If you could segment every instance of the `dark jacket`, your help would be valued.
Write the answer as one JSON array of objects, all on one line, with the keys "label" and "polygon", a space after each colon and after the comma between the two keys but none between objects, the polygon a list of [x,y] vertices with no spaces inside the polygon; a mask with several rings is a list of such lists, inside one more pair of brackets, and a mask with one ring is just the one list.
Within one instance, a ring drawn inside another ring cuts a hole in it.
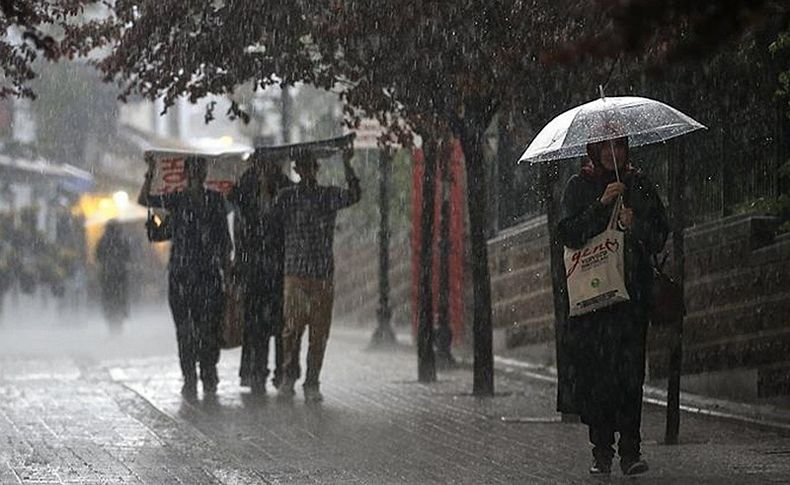
[{"label": "dark jacket", "polygon": [[[618,428],[623,420],[621,409],[638,407],[644,380],[645,340],[648,321],[648,308],[652,282],[650,255],[662,252],[669,230],[665,209],[653,184],[637,171],[623,174],[623,181],[627,188],[623,198],[625,206],[634,209],[634,226],[625,233],[625,261],[626,283],[631,301],[619,304],[569,319],[565,355],[570,357],[574,392],[574,410],[563,410],[580,414],[583,422],[596,425],[604,424]],[[603,206],[599,200],[607,185],[614,181],[614,174],[608,177],[587,177],[577,174],[568,181],[563,199],[563,215],[558,227],[558,238],[564,246],[576,249],[582,247],[589,239],[605,230],[613,206]]]},{"label": "dark jacket", "polygon": [[235,265],[235,270],[245,288],[244,317],[244,335],[239,375],[244,385],[265,382],[268,372],[269,337],[279,335],[283,325],[283,288],[284,230],[282,220],[274,214],[272,207],[279,191],[294,184],[285,175],[279,174],[270,188],[273,192],[269,207],[262,206],[261,191],[265,190],[253,170],[246,170],[229,196],[229,201],[234,205],[237,217],[234,227],[237,238]]},{"label": "dark jacket", "polygon": [[114,224],[110,223],[107,227],[97,246],[96,253],[96,258],[99,263],[102,274],[106,275],[110,278],[125,278],[127,271],[127,266],[130,260],[130,248],[129,243],[119,227]]},{"label": "dark jacket", "polygon": [[231,248],[231,240],[227,220],[227,212],[224,198],[220,193],[204,188],[198,196],[194,197],[184,192],[177,192],[150,197],[148,202],[150,207],[160,207],[168,210],[173,231],[169,269],[171,273],[179,273],[185,271],[193,273],[218,273],[224,266],[229,256]]},{"label": "dark jacket", "polygon": [[361,198],[361,186],[358,178],[354,176],[347,180],[348,188],[333,186],[322,186],[304,181],[280,194],[275,209],[282,218],[286,227],[285,238],[285,274],[290,276],[304,277],[331,281],[334,271],[334,263],[333,246],[336,216],[338,211],[357,203]]},{"label": "dark jacket", "polygon": [[[272,280],[272,287],[281,287],[282,283],[284,234],[282,220],[272,214],[271,207],[261,207],[261,186],[256,175],[252,170],[248,170],[242,176],[228,199],[235,208],[237,217],[235,225],[237,229],[237,263],[245,277],[257,275],[257,279]],[[270,203],[274,204],[276,195],[280,190],[294,185],[285,175],[279,174],[274,181],[274,196]]]}]

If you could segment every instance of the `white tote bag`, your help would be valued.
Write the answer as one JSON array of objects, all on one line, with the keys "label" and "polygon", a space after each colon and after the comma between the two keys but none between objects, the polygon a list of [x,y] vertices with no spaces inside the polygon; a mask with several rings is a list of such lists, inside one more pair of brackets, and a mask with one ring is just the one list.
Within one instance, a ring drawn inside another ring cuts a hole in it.
[{"label": "white tote bag", "polygon": [[622,202],[618,199],[606,230],[589,240],[585,246],[579,249],[565,248],[564,258],[571,317],[581,315],[630,299],[625,284],[624,251],[624,233],[616,228],[617,222]]}]

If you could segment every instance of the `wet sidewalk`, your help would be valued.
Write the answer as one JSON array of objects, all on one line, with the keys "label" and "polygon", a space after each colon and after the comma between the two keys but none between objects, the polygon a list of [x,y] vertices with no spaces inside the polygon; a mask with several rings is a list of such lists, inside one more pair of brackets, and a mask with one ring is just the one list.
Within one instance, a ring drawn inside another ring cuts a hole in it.
[{"label": "wet sidewalk", "polygon": [[663,434],[663,408],[646,406],[644,412],[644,452],[653,470],[638,479],[623,479],[617,472],[609,479],[595,479],[586,475],[590,459],[585,426],[560,423],[554,408],[555,387],[550,383],[513,372],[497,374],[497,397],[486,399],[471,397],[471,373],[466,368],[444,373],[435,385],[416,383],[416,358],[411,351],[367,352],[368,334],[336,328],[330,341],[323,381],[324,403],[305,405],[300,392],[291,403],[278,400],[272,392],[267,399],[253,399],[237,386],[238,351],[223,352],[218,402],[185,403],[179,398],[180,378],[175,355],[109,359],[95,361],[70,358],[0,360],[0,483],[62,483],[239,484],[262,483],[304,484],[561,483],[785,483],[790,481],[790,437],[742,424],[683,414],[680,445],[670,447],[659,444]]}]

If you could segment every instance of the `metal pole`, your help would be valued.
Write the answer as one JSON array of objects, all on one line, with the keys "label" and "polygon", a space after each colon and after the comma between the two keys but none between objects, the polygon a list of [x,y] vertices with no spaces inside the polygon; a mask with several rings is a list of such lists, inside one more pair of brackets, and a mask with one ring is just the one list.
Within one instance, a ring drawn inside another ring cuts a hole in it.
[{"label": "metal pole", "polygon": [[372,336],[371,347],[389,346],[397,341],[391,325],[391,311],[389,299],[390,284],[389,279],[390,260],[389,259],[390,229],[389,214],[390,210],[389,195],[391,182],[392,160],[392,152],[390,148],[383,148],[379,153],[379,170],[380,174],[379,193],[379,208],[380,216],[378,257],[379,255],[379,307],[377,311],[378,325]]},{"label": "metal pole", "polygon": [[[674,262],[676,270],[677,280],[682,292],[684,288],[684,269],[685,265],[684,246],[684,237],[686,205],[685,196],[685,169],[683,144],[678,145],[677,155],[672,162],[671,202],[673,221],[673,234],[672,238]],[[682,349],[683,317],[681,317],[673,330],[670,345],[667,408],[665,443],[669,445],[678,443],[680,419],[680,384],[682,368]]]}]

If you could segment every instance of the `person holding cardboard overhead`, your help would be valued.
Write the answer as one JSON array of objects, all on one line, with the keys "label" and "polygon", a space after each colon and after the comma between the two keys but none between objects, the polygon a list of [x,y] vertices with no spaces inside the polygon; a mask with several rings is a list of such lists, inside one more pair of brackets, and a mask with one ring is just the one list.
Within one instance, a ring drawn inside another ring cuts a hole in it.
[{"label": "person holding cardboard overhead", "polygon": [[210,398],[216,394],[219,379],[216,368],[219,357],[220,326],[224,308],[223,275],[229,265],[232,244],[228,227],[226,206],[222,195],[206,188],[207,163],[204,157],[190,155],[185,158],[184,165],[188,184],[184,190],[157,195],[150,194],[154,167],[149,167],[138,201],[143,206],[165,208],[170,214],[169,222],[172,228],[171,251],[169,265],[169,302],[175,325],[180,363],[183,379],[182,394],[187,401],[197,398],[197,375],[196,366],[198,362],[204,395]]},{"label": "person holding cardboard overhead", "polygon": [[306,375],[303,387],[305,399],[309,401],[322,401],[319,379],[330,328],[333,303],[333,241],[337,211],[359,202],[361,195],[360,183],[349,163],[354,151],[347,149],[344,153],[345,176],[349,188],[318,185],[317,178],[319,165],[315,154],[306,152],[296,157],[295,169],[300,177],[300,183],[280,193],[275,209],[282,219],[285,233],[284,286],[284,313],[285,323],[283,333],[284,357],[284,380],[279,390],[280,395],[287,398],[293,396],[295,382],[300,376],[299,351],[303,333],[309,326],[309,344]]}]

